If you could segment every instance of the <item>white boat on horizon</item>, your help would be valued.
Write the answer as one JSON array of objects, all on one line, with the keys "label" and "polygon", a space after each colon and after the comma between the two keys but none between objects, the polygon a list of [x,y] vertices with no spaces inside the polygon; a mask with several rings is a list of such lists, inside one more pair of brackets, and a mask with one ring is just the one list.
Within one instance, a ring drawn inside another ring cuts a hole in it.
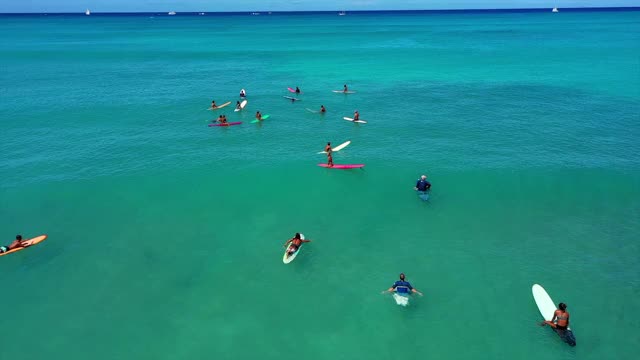
[{"label": "white boat on horizon", "polygon": [[553,13],[558,13],[559,11],[557,7],[554,7],[552,10]]},{"label": "white boat on horizon", "polygon": [[171,11],[167,14],[171,16],[176,15],[176,12],[175,11]]},{"label": "white boat on horizon", "polygon": [[346,14],[346,12],[344,11],[340,11],[338,14],[338,16],[345,16]]},{"label": "white boat on horizon", "polygon": [[87,16],[90,16],[91,14],[90,10],[87,8],[85,12],[86,17]]}]

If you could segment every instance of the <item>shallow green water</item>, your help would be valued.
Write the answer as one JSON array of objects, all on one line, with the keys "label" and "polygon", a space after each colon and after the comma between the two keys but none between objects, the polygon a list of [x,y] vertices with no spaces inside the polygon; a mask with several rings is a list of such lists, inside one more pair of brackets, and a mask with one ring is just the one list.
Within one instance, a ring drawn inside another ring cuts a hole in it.
[{"label": "shallow green water", "polygon": [[[0,228],[7,243],[18,232],[30,237],[46,232],[50,239],[36,247],[0,259],[5,280],[1,298],[4,334],[39,334],[34,343],[4,342],[1,359],[134,359],[218,358],[249,359],[382,359],[402,354],[432,358],[629,359],[638,346],[639,272],[637,235],[640,231],[640,124],[640,12],[551,14],[483,14],[231,17],[3,17],[0,23],[0,122]],[[530,289],[533,283],[541,283],[556,302],[567,302],[579,346],[571,349],[549,330],[534,325],[540,320]],[[244,112],[219,111],[244,124],[229,128],[207,128],[209,101],[235,101],[239,89],[247,88],[249,103]],[[426,295],[403,309],[388,296],[380,295],[401,273]],[[326,170],[314,166],[325,159],[317,153],[328,140],[338,144],[348,139],[353,144],[334,156],[335,163],[367,163],[363,171]],[[291,265],[282,264],[282,243],[299,230],[312,240]],[[421,173],[427,173],[434,186],[430,203],[421,202],[411,189]],[[289,85],[303,89],[302,101],[292,104],[283,98]],[[357,109],[369,124],[357,125],[341,120]],[[330,92],[346,83],[359,93],[347,96]],[[257,110],[272,117],[261,125],[249,124]],[[329,109],[325,117],[305,111],[323,104]]]}]

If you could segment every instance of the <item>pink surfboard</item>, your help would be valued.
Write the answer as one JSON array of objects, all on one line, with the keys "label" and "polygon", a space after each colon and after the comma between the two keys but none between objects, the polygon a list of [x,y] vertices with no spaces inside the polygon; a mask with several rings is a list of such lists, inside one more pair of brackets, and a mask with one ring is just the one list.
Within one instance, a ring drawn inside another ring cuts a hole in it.
[{"label": "pink surfboard", "polygon": [[322,164],[318,164],[318,166],[326,168],[342,169],[346,169],[361,168],[365,166],[365,164],[346,164],[342,165],[338,164],[335,164],[331,167],[325,163],[320,163]]},{"label": "pink surfboard", "polygon": [[243,122],[231,122],[229,123],[224,124],[220,123],[211,124],[207,125],[210,127],[225,126],[229,126],[238,125],[242,123]]},{"label": "pink surfboard", "polygon": [[[293,93],[297,92],[296,91],[296,90],[290,87],[288,87],[288,91],[292,92]],[[300,93],[302,93],[301,91]]]}]

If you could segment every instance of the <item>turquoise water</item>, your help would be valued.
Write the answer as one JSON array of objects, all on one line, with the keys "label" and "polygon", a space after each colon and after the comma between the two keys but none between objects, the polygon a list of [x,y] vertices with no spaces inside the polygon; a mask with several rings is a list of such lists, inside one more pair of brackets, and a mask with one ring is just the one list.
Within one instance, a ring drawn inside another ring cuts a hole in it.
[{"label": "turquoise water", "polygon": [[[47,232],[49,239],[36,247],[0,258],[4,335],[0,359],[198,359],[387,359],[401,354],[438,359],[629,359],[639,346],[640,287],[637,237],[640,225],[640,12],[578,12],[574,13],[488,13],[182,17],[116,16],[0,17],[0,229],[7,244],[17,232],[29,237]],[[532,283],[542,283],[555,302],[567,302],[579,346],[569,347],[549,330],[535,325],[541,319],[530,292]],[[246,111],[219,110],[243,125],[227,128],[207,128],[210,100],[234,102],[241,87],[249,92]],[[391,285],[401,271],[425,296],[402,308],[380,292]],[[336,144],[348,140],[353,144],[333,156],[335,163],[366,163],[364,170],[341,171],[317,168],[325,158],[316,154],[328,140]],[[282,264],[282,243],[298,230],[311,239],[291,265]],[[411,190],[417,177],[425,172],[434,185],[429,203],[421,202]],[[300,86],[303,100],[293,104],[282,98],[288,86]],[[369,124],[358,125],[341,120],[357,109]],[[262,124],[249,124],[257,110],[272,117]],[[304,110],[323,104],[329,109],[324,117]],[[333,94],[345,83],[357,94]]]}]

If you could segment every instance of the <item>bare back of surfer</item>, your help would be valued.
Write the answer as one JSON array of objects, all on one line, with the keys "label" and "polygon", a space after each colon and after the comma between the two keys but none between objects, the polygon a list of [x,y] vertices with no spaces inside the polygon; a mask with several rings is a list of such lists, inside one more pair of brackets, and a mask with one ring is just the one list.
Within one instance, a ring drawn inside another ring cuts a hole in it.
[{"label": "bare back of surfer", "polygon": [[343,92],[346,93],[348,92],[348,88],[346,84],[344,84],[343,88]]},{"label": "bare back of surfer", "polygon": [[8,252],[8,251],[22,247],[26,247],[29,246],[26,242],[26,240],[23,240],[21,235],[16,235],[16,238],[10,245],[6,246],[0,246],[0,253]]},{"label": "bare back of surfer", "polygon": [[356,110],[354,114],[353,120],[355,121],[359,120],[359,112]]},{"label": "bare back of surfer", "polygon": [[214,99],[213,101],[212,99],[211,105],[211,109],[213,109],[217,108],[217,106]]},{"label": "bare back of surfer", "polygon": [[291,239],[287,240],[284,245],[285,249],[286,248],[288,244],[289,246],[287,250],[288,256],[289,256],[295,253],[298,249],[302,243],[311,242],[311,240],[308,240],[302,239],[300,233],[296,233],[294,237]]},{"label": "bare back of surfer", "polygon": [[567,305],[563,303],[560,303],[551,320],[542,322],[540,326],[548,325],[554,328],[554,329],[565,330],[569,327],[569,320],[570,314],[566,311]]},{"label": "bare back of surfer", "polygon": [[323,104],[322,106],[321,104],[320,113],[324,114],[325,112],[326,114],[326,109]]},{"label": "bare back of surfer", "polygon": [[261,121],[262,119],[262,115],[259,110],[258,112],[257,110],[255,117],[258,121]]}]

